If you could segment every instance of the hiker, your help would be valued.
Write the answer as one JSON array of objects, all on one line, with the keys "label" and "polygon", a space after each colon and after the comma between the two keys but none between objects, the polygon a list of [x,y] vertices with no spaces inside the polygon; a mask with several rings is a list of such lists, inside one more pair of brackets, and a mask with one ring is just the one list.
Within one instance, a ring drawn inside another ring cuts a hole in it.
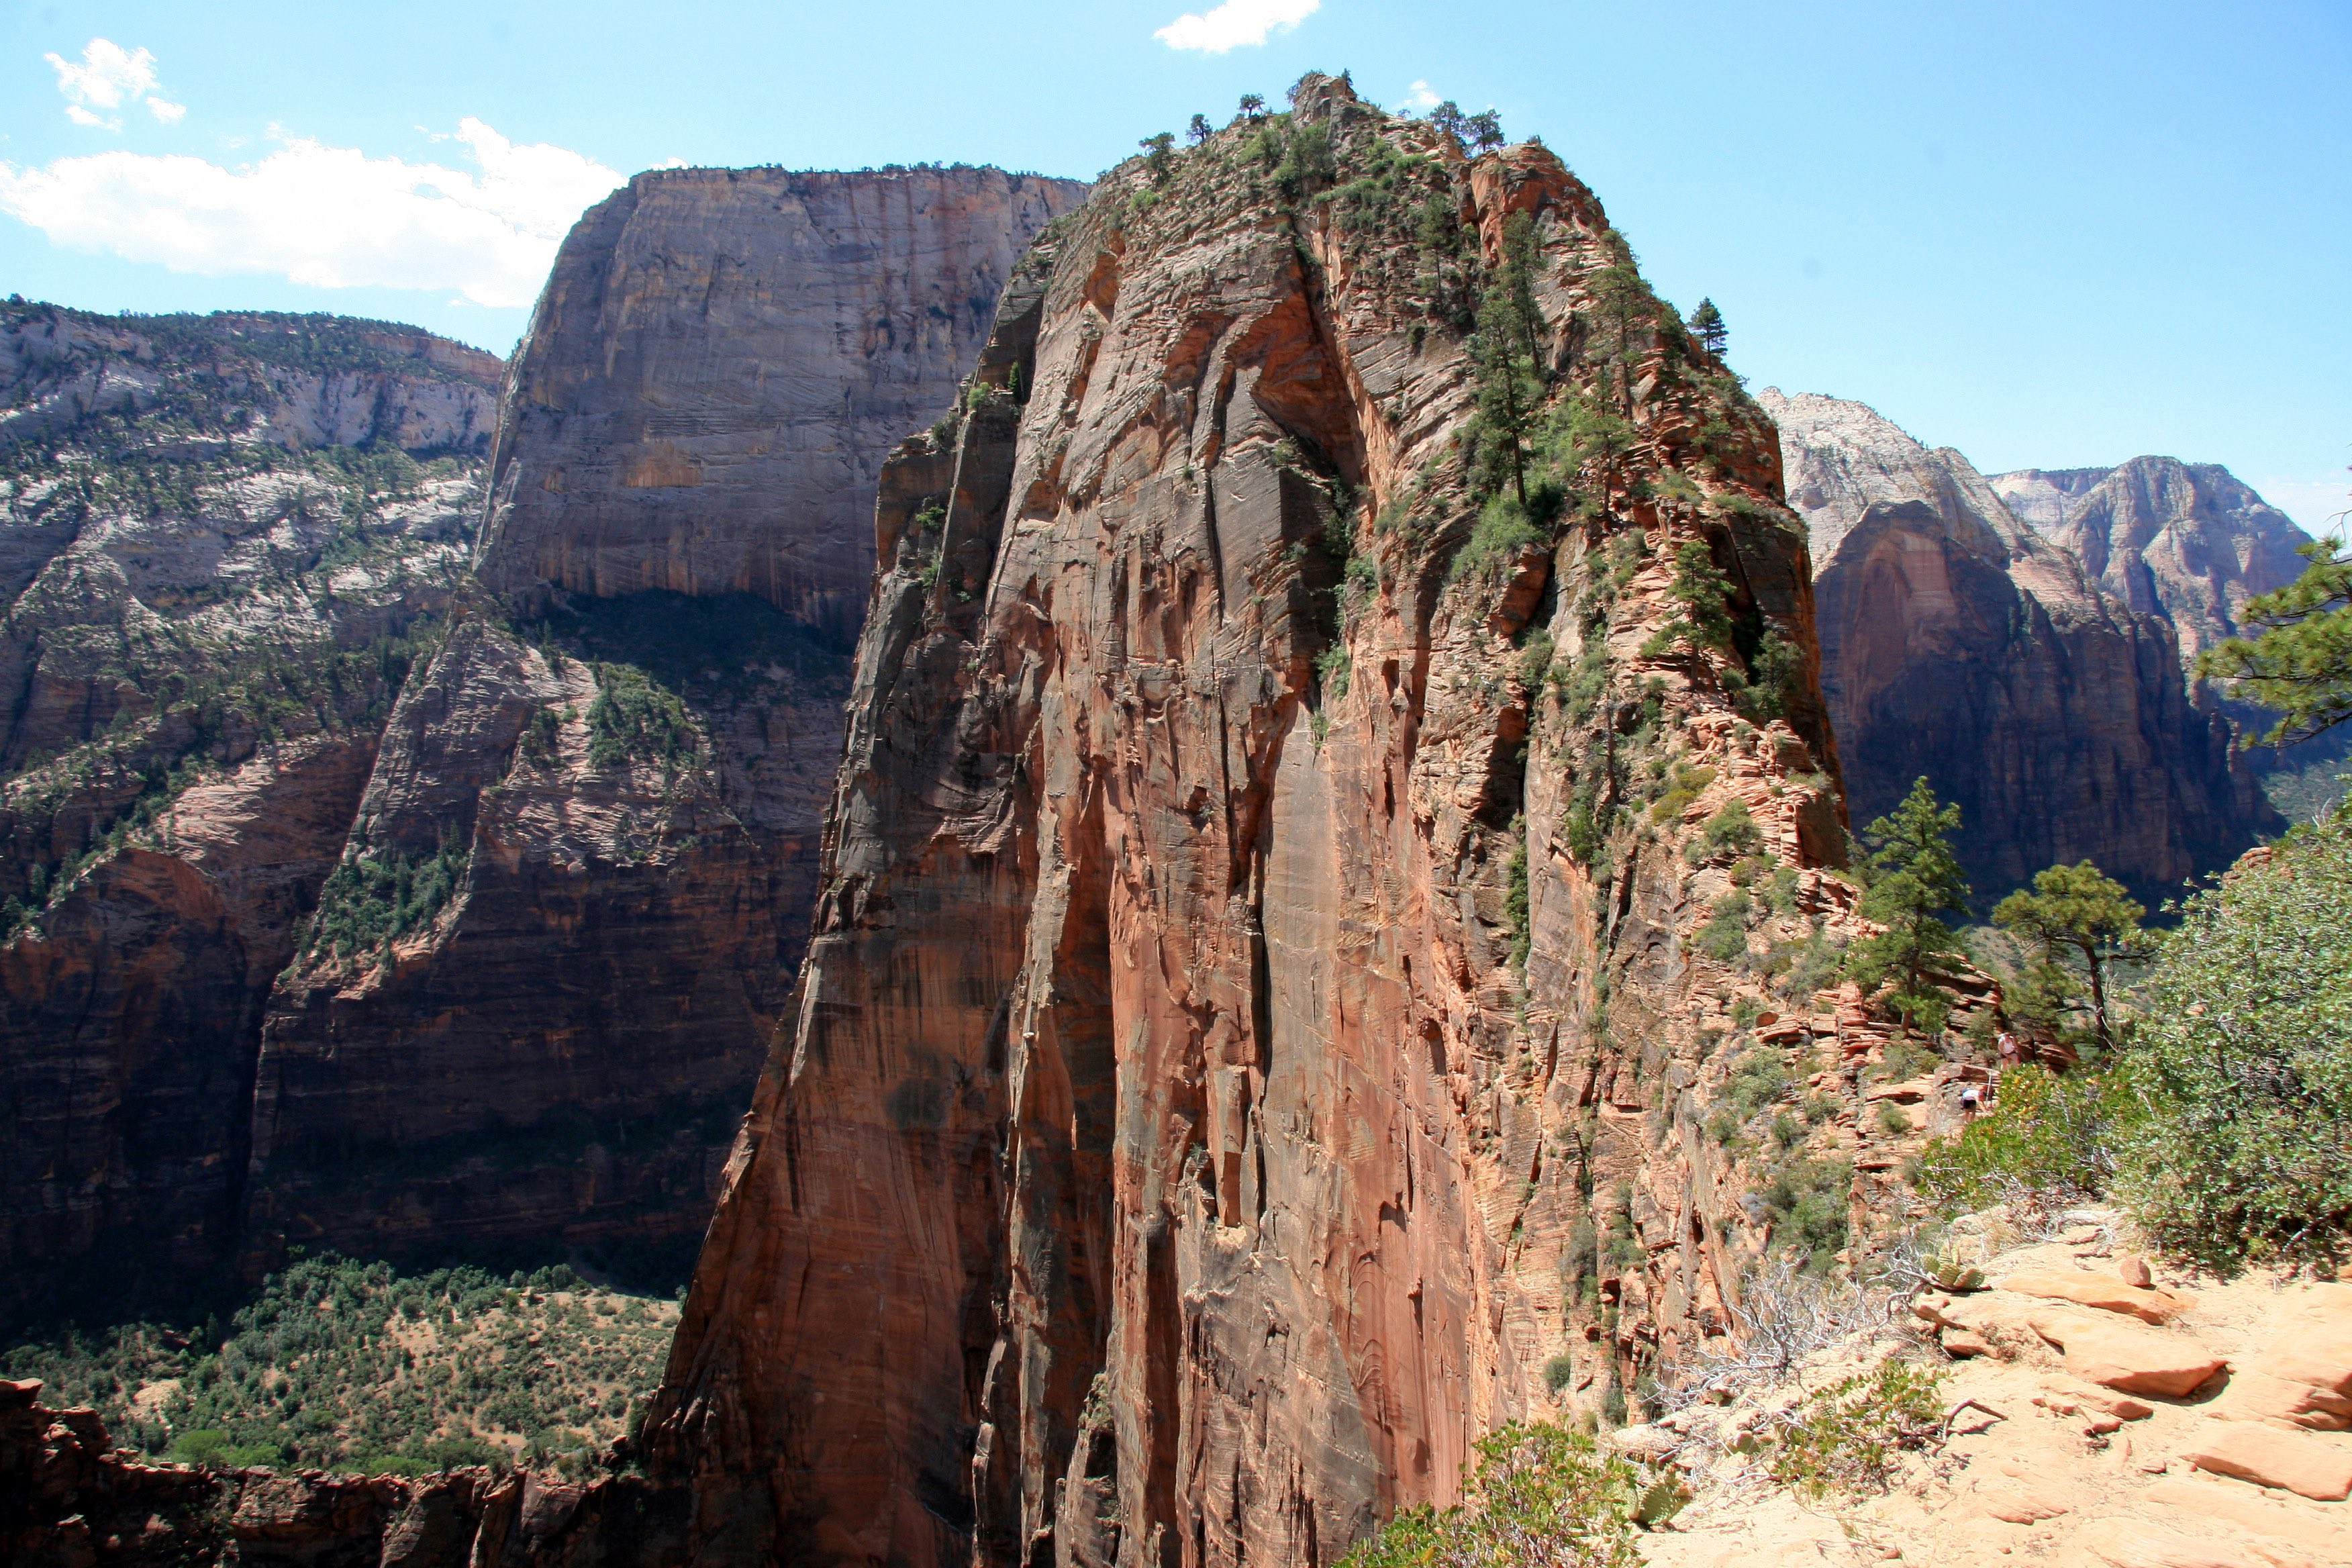
[{"label": "hiker", "polygon": [[1964,1118],[1975,1116],[1981,1108],[1980,1090],[1977,1085],[1970,1083],[1963,1086],[1960,1096],[1960,1107]]}]

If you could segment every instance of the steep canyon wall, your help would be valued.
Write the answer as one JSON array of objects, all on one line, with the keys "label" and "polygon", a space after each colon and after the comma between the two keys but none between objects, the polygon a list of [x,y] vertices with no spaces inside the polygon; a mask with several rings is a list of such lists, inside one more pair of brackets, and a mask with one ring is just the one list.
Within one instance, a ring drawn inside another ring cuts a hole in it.
[{"label": "steep canyon wall", "polygon": [[1857,825],[1888,811],[1920,775],[1964,812],[1958,845],[1978,894],[1996,899],[2049,864],[2091,858],[2154,903],[2192,876],[2217,869],[2283,823],[2232,747],[2231,723],[2192,693],[2183,641],[2211,641],[2210,603],[2230,603],[2219,587],[2208,601],[2179,594],[2186,623],[2102,586],[2106,554],[2088,565],[2080,537],[2060,542],[2019,521],[1993,485],[1950,448],[1927,449],[1860,403],[1768,390],[1761,400],[1779,424],[1792,505],[1808,520],[1816,570],[1824,689],[1847,768],[1848,805]]}]

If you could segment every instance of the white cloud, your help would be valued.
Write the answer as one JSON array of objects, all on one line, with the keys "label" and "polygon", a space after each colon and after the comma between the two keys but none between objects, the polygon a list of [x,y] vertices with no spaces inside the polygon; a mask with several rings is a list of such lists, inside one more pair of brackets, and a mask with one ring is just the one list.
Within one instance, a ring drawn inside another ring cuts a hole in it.
[{"label": "white cloud", "polygon": [[57,244],[205,275],[265,271],[315,287],[448,288],[473,304],[504,307],[528,305],[536,297],[562,237],[584,208],[620,184],[625,176],[584,155],[549,143],[517,144],[470,116],[456,132],[478,173],[365,153],[293,137],[259,162],[232,170],[190,156],[147,156],[119,151],[58,160],[43,169],[0,164],[0,211],[38,228]]},{"label": "white cloud", "polygon": [[1172,48],[1223,53],[1239,45],[1263,45],[1273,31],[1289,31],[1319,8],[1320,0],[1224,0],[1204,14],[1186,13],[1153,35]]},{"label": "white cloud", "polygon": [[58,91],[68,100],[65,113],[72,124],[119,132],[122,118],[99,111],[120,110],[142,101],[154,119],[165,125],[177,124],[186,112],[185,106],[152,95],[158,82],[154,56],[144,47],[129,51],[103,37],[94,37],[85,46],[79,64],[50,52],[44,57],[57,73]]},{"label": "white cloud", "polygon": [[1424,112],[1438,106],[1441,100],[1426,81],[1417,79],[1411,84],[1411,89],[1404,100],[1404,107],[1412,110]]},{"label": "white cloud", "polygon": [[94,37],[85,46],[81,63],[74,64],[51,52],[45,58],[57,73],[58,89],[71,104],[102,110],[117,109],[145,95],[157,85],[154,56],[143,47],[129,52],[104,37]]}]

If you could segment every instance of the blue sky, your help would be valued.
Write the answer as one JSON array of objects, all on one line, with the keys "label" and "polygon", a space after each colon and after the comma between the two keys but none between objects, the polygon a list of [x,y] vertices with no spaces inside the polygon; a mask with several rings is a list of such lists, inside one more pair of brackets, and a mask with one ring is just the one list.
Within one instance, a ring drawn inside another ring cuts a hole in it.
[{"label": "blue sky", "polygon": [[1306,68],[1349,69],[1366,96],[1397,108],[1426,91],[1499,112],[1512,137],[1538,133],[1594,186],[1662,292],[1685,309],[1708,294],[1730,321],[1732,362],[1756,384],[1856,397],[1987,469],[2112,463],[2144,451],[2225,463],[2312,527],[2346,506],[2352,452],[2352,5],[1906,5],[1650,3],[1446,5],[1349,0],[1115,0],[1096,4],[604,4],[597,0],[209,5],[0,0],[0,289],[93,309],[314,308],[409,320],[504,353],[568,218],[619,175],[665,162],[829,167],[955,159],[1087,177],[1200,110],[1222,121],[1243,91],[1278,96]]}]

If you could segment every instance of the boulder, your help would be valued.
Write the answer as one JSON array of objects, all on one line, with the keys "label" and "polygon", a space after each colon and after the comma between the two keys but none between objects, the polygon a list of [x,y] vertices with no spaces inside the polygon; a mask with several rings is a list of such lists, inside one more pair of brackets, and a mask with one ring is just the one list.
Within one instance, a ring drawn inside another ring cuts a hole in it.
[{"label": "boulder", "polygon": [[2191,1336],[2164,1333],[2110,1317],[2078,1312],[2043,1311],[2032,1314],[2028,1321],[2036,1335],[2063,1352],[2066,1369],[2084,1380],[2126,1393],[2176,1397],[2186,1395],[2228,1365],[2225,1359]]},{"label": "boulder", "polygon": [[2173,1292],[2135,1286],[2117,1277],[2095,1273],[2029,1272],[2010,1275],[2000,1282],[1999,1289],[2038,1298],[2066,1300],[2108,1311],[2129,1315],[2149,1323],[2164,1324],[2194,1305],[2193,1299]]},{"label": "boulder", "polygon": [[2341,1501],[2352,1496],[2352,1442],[2332,1440],[2266,1423],[2219,1422],[2180,1456],[2200,1469],[2290,1491],[2321,1501]]},{"label": "boulder", "polygon": [[2125,1254],[2117,1259],[2117,1274],[2128,1285],[2145,1289],[2153,1286],[2152,1270],[2145,1259],[2134,1254]]}]

